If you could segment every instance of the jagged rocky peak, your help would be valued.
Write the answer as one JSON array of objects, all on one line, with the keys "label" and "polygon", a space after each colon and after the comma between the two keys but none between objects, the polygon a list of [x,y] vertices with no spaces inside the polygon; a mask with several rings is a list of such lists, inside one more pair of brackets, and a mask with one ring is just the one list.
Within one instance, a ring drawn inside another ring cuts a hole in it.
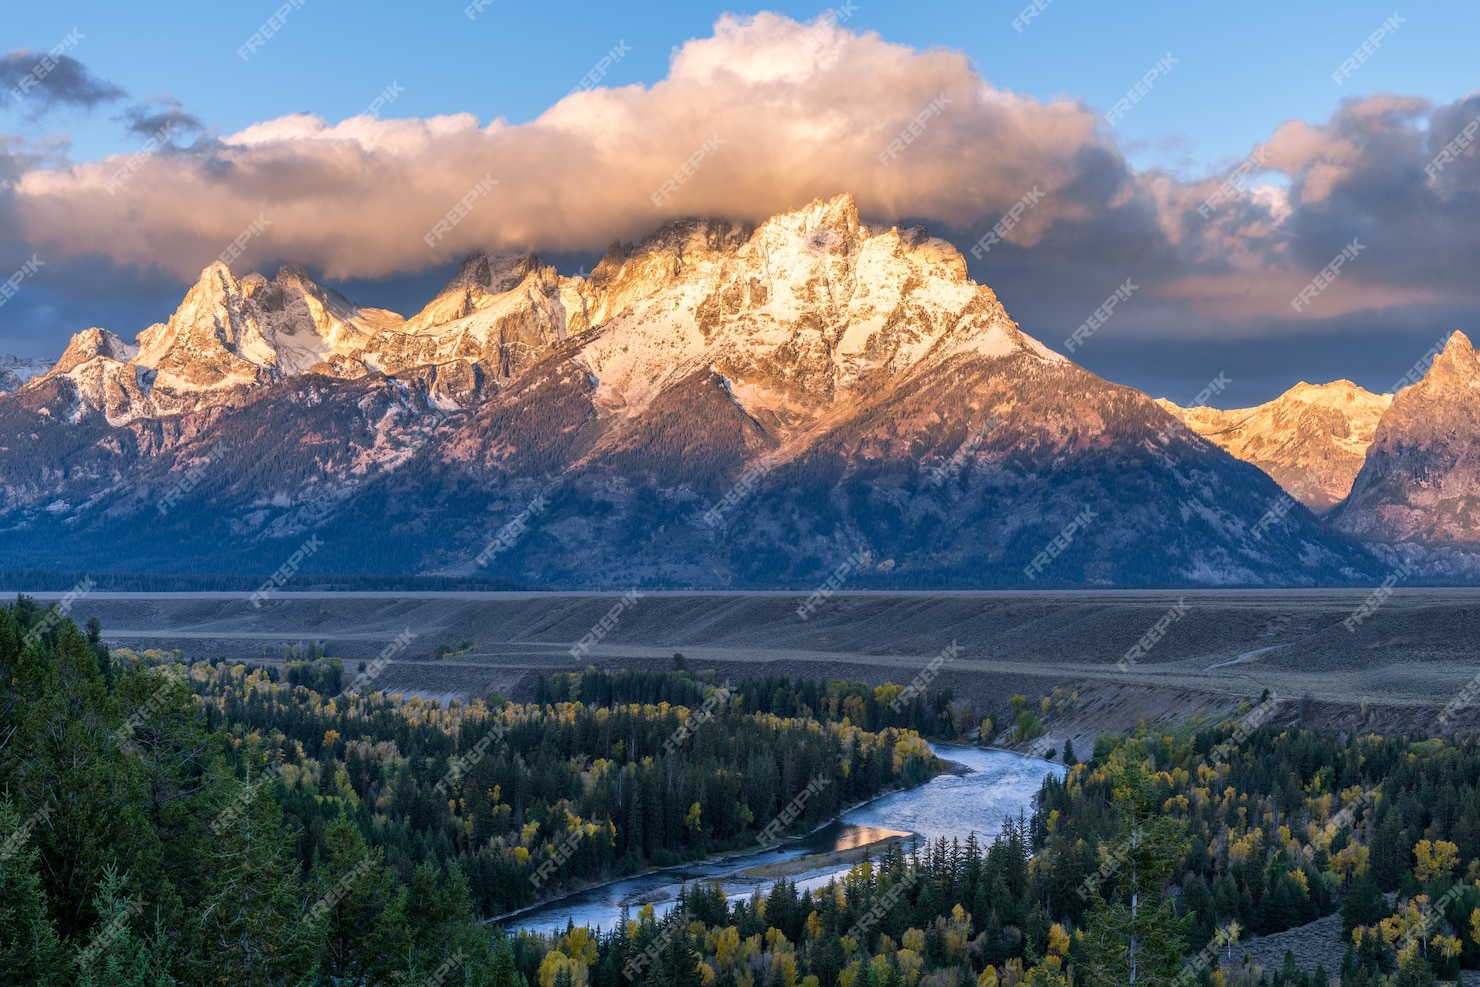
[{"label": "jagged rocky peak", "polygon": [[716,220],[673,222],[628,255],[618,271],[612,251],[603,261],[602,292],[595,300],[592,324],[605,326],[582,350],[583,365],[597,378],[601,406],[629,415],[645,407],[669,384],[712,368],[727,381],[735,401],[750,413],[798,422],[844,398],[865,397],[903,373],[956,358],[994,358],[1025,354],[1045,362],[1062,360],[1020,332],[990,290],[969,280],[960,251],[923,231],[874,231],[861,224],[853,197],[841,194],[771,218],[746,235],[744,228]]},{"label": "jagged rocky peak", "polygon": [[834,250],[845,247],[868,235],[868,230],[860,225],[857,203],[853,196],[845,193],[828,198],[817,198],[804,207],[777,215],[763,223],[756,231],[762,236],[779,235],[783,238],[804,237],[809,247],[822,250]]},{"label": "jagged rocky peak", "polygon": [[1314,384],[1302,381],[1293,386],[1281,396],[1280,400],[1288,400],[1328,406],[1335,404],[1362,404],[1379,403],[1385,406],[1390,403],[1391,395],[1379,395],[1369,391],[1349,380],[1340,379],[1324,384]]},{"label": "jagged rocky peak", "polygon": [[0,373],[8,373],[23,381],[47,372],[54,365],[51,360],[36,358],[27,358],[10,355],[0,355]]},{"label": "jagged rocky peak", "polygon": [[492,304],[498,297],[518,288],[532,275],[541,276],[546,268],[534,254],[491,254],[479,250],[465,258],[455,275],[425,307],[405,322],[404,331],[420,332],[437,328],[468,317]]},{"label": "jagged rocky peak", "polygon": [[1480,356],[1476,352],[1469,337],[1462,332],[1456,331],[1451,335],[1444,348],[1434,361],[1422,382],[1427,387],[1439,387],[1451,385],[1469,386],[1480,377]]},{"label": "jagged rocky peak", "polygon": [[[281,267],[271,281],[262,280],[260,286],[248,287],[247,278],[242,281],[244,292],[256,307],[258,320],[265,323],[269,337],[311,334],[324,338],[329,347],[318,354],[323,359],[351,356],[370,344],[371,337],[381,331],[399,329],[406,321],[395,312],[359,306],[335,290],[315,282],[306,269],[297,264]],[[284,366],[286,372],[297,373],[314,365]],[[280,358],[284,347],[278,346]]]},{"label": "jagged rocky peak", "polygon": [[749,240],[756,228],[748,224],[738,224],[723,218],[711,217],[707,218],[688,218],[671,221],[644,238],[636,247],[625,250],[627,261],[659,256],[676,259],[680,263],[691,263],[723,253],[733,253]]},{"label": "jagged rocky peak", "polygon": [[964,281],[969,277],[965,259],[955,245],[943,239],[932,238],[925,226],[917,226],[901,230],[897,228],[872,228],[860,222],[857,202],[851,194],[841,194],[828,198],[817,198],[804,207],[777,215],[756,228],[752,243],[787,260],[806,260],[821,257],[855,266],[860,261],[859,254],[867,246],[874,255],[908,256],[914,264],[936,276],[944,275]]},{"label": "jagged rocky peak", "polygon": [[314,282],[303,267],[284,266],[271,281],[256,272],[237,280],[223,262],[208,265],[169,321],[147,328],[139,337],[138,365],[154,372],[156,385],[163,391],[196,392],[262,384],[312,370],[339,376],[359,376],[366,370],[358,358],[377,332],[400,327],[402,320],[395,313],[357,307],[341,295]]},{"label": "jagged rocky peak", "polygon": [[1424,374],[1416,383],[1404,388],[1394,397],[1390,413],[1384,425],[1405,421],[1412,427],[1430,427],[1456,417],[1467,418],[1472,412],[1480,411],[1480,356],[1475,351],[1469,337],[1457,331],[1451,334],[1442,350],[1436,355]]},{"label": "jagged rocky peak", "polygon": [[599,288],[605,287],[620,271],[631,249],[630,245],[625,245],[618,239],[611,243],[586,280],[589,285]]},{"label": "jagged rocky peak", "polygon": [[532,254],[491,255],[485,251],[477,251],[465,259],[442,293],[461,288],[476,288],[491,294],[498,294],[515,288],[523,281],[530,271],[541,266],[538,257]]},{"label": "jagged rocky peak", "polygon": [[105,329],[94,327],[75,334],[61,357],[52,369],[53,373],[63,374],[68,373],[80,366],[100,358],[125,363],[138,351],[113,333]]},{"label": "jagged rocky peak", "polygon": [[282,312],[296,299],[313,290],[307,271],[302,268],[282,267],[271,280],[259,272],[250,272],[237,281],[244,296],[265,311]]},{"label": "jagged rocky peak", "polygon": [[1337,526],[1360,537],[1411,541],[1480,543],[1480,362],[1467,335],[1455,331],[1421,380],[1399,392],[1382,418],[1364,466],[1347,501],[1336,514]]},{"label": "jagged rocky peak", "polygon": [[206,268],[167,322],[153,325],[139,334],[138,363],[157,372],[157,381],[164,390],[201,390],[266,381],[266,368],[273,363],[271,348],[246,316],[247,298],[240,284],[225,264],[217,261]]},{"label": "jagged rocky peak", "polygon": [[134,362],[138,350],[106,329],[94,327],[74,335],[59,361],[47,372],[36,377],[29,386],[50,390],[53,395],[60,395],[68,410],[64,416],[68,421],[79,421],[87,411],[101,411],[110,424],[119,425],[139,417],[147,417],[157,410],[147,398],[146,389],[152,381],[152,374],[141,371]]},{"label": "jagged rocky peak", "polygon": [[0,394],[10,393],[20,388],[33,378],[44,374],[51,369],[52,363],[48,361],[21,358],[13,355],[0,355]]}]

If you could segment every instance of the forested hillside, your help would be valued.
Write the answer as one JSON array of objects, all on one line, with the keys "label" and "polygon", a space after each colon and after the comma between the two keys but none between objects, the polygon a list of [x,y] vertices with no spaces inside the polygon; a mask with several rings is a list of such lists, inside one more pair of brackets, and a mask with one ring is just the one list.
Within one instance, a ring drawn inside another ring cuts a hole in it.
[{"label": "forested hillside", "polygon": [[[523,706],[497,699],[447,705],[388,697],[373,688],[373,670],[350,677],[334,658],[288,663],[282,671],[182,662],[177,655],[109,653],[95,624],[86,631],[24,599],[0,613],[0,935],[6,983],[269,984],[307,982],[418,983],[454,954],[462,954],[453,983],[513,985],[504,954],[480,928],[479,920],[590,881],[749,844],[805,789],[814,792],[789,829],[798,833],[883,790],[924,781],[940,766],[916,731],[892,725],[874,733],[851,724],[848,710],[881,718],[875,692],[859,684],[811,685],[800,703],[792,683],[722,684],[686,673],[561,676],[541,687],[551,698]],[[917,698],[885,713],[896,721],[949,724],[948,697]]]}]

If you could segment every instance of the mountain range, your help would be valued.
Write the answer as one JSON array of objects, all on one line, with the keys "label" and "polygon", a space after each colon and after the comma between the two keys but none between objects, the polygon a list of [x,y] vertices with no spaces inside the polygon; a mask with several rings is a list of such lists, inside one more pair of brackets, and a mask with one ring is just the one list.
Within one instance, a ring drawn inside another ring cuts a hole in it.
[{"label": "mountain range", "polygon": [[127,341],[104,328],[77,333],[58,362],[0,395],[0,561],[4,569],[267,576],[294,559],[288,589],[348,573],[461,575],[536,587],[1003,587],[1154,585],[1324,585],[1380,581],[1396,557],[1434,560],[1446,579],[1470,579],[1469,545],[1480,541],[1476,494],[1480,361],[1458,332],[1421,381],[1392,398],[1350,384],[1300,385],[1268,405],[1236,412],[1179,408],[1095,376],[1021,331],[988,287],[974,283],[957,248],[923,230],[865,226],[851,197],[840,194],[750,227],[715,219],[673,222],[636,244],[614,244],[587,278],[564,276],[535,256],[471,255],[441,293],[411,317],[355,304],[295,267],[237,278],[223,263],[206,268],[172,317]]}]

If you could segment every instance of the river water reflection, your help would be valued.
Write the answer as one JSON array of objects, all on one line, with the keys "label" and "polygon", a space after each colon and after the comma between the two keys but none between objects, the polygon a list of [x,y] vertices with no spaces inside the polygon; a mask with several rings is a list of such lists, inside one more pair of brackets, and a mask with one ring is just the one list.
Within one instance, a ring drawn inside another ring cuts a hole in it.
[{"label": "river water reflection", "polygon": [[[969,769],[966,774],[946,774],[912,790],[892,794],[853,810],[808,836],[782,846],[654,872],[581,891],[510,918],[507,927],[547,931],[564,929],[569,923],[610,929],[616,924],[625,905],[634,916],[641,905],[651,903],[660,915],[670,910],[681,888],[697,882],[718,883],[732,899],[767,892],[775,878],[744,874],[749,869],[810,858],[880,842],[892,836],[918,834],[923,843],[940,837],[965,839],[973,830],[985,843],[998,833],[1005,817],[1031,814],[1035,797],[1045,777],[1063,775],[1064,767],[1010,752],[935,743],[931,747],[941,757]],[[789,876],[800,888],[819,887],[848,868],[820,859],[816,868],[804,867]]]}]

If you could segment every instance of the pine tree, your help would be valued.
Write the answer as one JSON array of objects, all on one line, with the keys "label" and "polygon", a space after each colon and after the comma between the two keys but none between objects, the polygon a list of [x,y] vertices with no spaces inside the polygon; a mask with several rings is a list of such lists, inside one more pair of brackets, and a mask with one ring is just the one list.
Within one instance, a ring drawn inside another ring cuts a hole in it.
[{"label": "pine tree", "polygon": [[667,940],[658,954],[646,982],[653,987],[700,987],[701,977],[698,968],[700,957],[688,930],[686,913],[676,909],[669,917],[665,933]]},{"label": "pine tree", "polygon": [[1405,878],[1411,876],[1409,865],[1412,859],[1411,842],[1403,825],[1400,809],[1389,809],[1373,835],[1370,848],[1370,871],[1379,889],[1383,891],[1396,891]]},{"label": "pine tree", "polygon": [[1372,876],[1365,871],[1353,879],[1342,903],[1343,935],[1348,939],[1357,927],[1375,924],[1390,914],[1391,910]]},{"label": "pine tree", "polygon": [[319,955],[321,971],[329,975],[351,981],[381,979],[398,966],[410,948],[405,920],[405,891],[383,867],[383,850],[368,848],[356,825],[342,817],[330,823],[325,832],[326,855],[313,868],[310,885],[317,901],[325,903],[316,914],[310,913],[323,944]]},{"label": "pine tree", "polygon": [[460,952],[469,957],[483,956],[487,949],[487,938],[472,921],[472,901],[467,881],[461,869],[452,863],[440,869],[429,859],[414,871],[404,907],[406,938],[417,951],[434,956],[450,956]]},{"label": "pine tree", "polygon": [[46,899],[37,870],[39,853],[28,837],[30,829],[8,798],[0,801],[0,982],[4,987],[65,982],[63,950],[56,930],[46,912]]},{"label": "pine tree", "polygon": [[[152,669],[136,667],[120,673],[115,693],[120,700],[122,723],[114,737],[139,775],[144,798],[141,808],[155,834],[170,850],[160,860],[161,876],[183,894],[193,899],[203,893],[210,876],[197,867],[197,847],[214,837],[207,832],[212,816],[201,808],[200,796],[204,777],[204,757],[209,745],[203,719],[183,673],[175,665]],[[135,871],[134,883],[144,885]]]},{"label": "pine tree", "polygon": [[488,974],[482,983],[475,984],[470,980],[469,987],[527,987],[526,978],[518,971],[513,951],[507,939],[500,937],[494,945],[492,961],[488,966]]},{"label": "pine tree", "polygon": [[128,879],[110,867],[105,875],[95,902],[98,922],[77,954],[75,965],[79,972],[75,987],[173,987],[177,983],[169,971],[176,960],[172,952],[172,944],[158,914],[153,935],[140,936],[133,929],[139,914],[148,912],[143,903],[127,896]]},{"label": "pine tree", "polygon": [[640,857],[644,851],[644,839],[642,786],[636,771],[627,774],[627,808],[624,838],[627,853]]},{"label": "pine tree", "polygon": [[96,921],[93,904],[105,867],[116,864],[136,876],[146,897],[157,893],[163,853],[159,838],[143,810],[145,799],[142,766],[117,742],[122,722],[115,697],[106,689],[94,655],[73,623],[68,621],[44,639],[23,649],[6,693],[21,701],[5,760],[15,759],[16,771],[10,782],[18,803],[31,812],[54,807],[45,824],[35,828],[32,839],[40,852],[39,871],[63,938],[80,937]]},{"label": "pine tree", "polygon": [[1295,958],[1292,949],[1287,949],[1284,955],[1280,974],[1276,978],[1276,984],[1281,984],[1287,987],[1297,987],[1301,977],[1301,972],[1296,964]]},{"label": "pine tree", "polygon": [[219,806],[239,805],[241,810],[205,849],[202,863],[212,875],[211,892],[196,924],[191,961],[197,979],[219,980],[243,987],[267,987],[310,974],[320,946],[307,915],[314,902],[306,902],[290,840],[283,830],[281,812],[270,786],[260,783],[252,787],[228,786]]}]

